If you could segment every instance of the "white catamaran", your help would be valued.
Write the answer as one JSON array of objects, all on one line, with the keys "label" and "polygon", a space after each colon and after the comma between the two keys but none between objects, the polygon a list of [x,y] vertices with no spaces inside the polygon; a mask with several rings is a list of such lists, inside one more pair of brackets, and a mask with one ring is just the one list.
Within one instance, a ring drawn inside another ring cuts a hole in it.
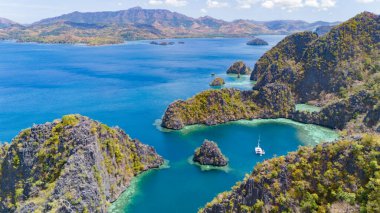
[{"label": "white catamaran", "polygon": [[258,144],[256,148],[255,147],[255,152],[256,154],[261,156],[265,154],[265,152],[260,146],[260,138],[259,136]]}]

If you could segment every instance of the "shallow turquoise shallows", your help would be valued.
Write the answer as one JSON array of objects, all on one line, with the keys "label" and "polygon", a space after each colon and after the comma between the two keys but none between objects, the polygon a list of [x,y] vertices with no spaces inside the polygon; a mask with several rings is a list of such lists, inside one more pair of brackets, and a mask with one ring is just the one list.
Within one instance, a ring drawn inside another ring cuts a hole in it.
[{"label": "shallow turquoise shallows", "polygon": [[[240,121],[211,127],[199,126],[188,127],[181,131],[168,131],[160,128],[159,123],[167,105],[175,100],[188,98],[203,90],[208,89],[213,78],[211,72],[226,79],[226,86],[249,90],[253,84],[248,77],[237,78],[223,74],[235,60],[245,60],[251,67],[264,52],[281,40],[284,36],[259,36],[269,42],[271,46],[245,46],[247,39],[184,39],[185,43],[168,46],[149,45],[149,41],[131,42],[127,44],[111,46],[92,47],[69,45],[47,45],[0,42],[0,141],[10,141],[20,130],[31,126],[35,123],[42,123],[59,118],[66,114],[79,113],[113,126],[118,125],[133,137],[153,146],[169,162],[161,169],[148,172],[133,180],[131,186],[109,209],[113,212],[195,212],[218,193],[229,189],[247,173],[251,171],[256,163],[272,157],[296,150],[299,145],[311,145],[324,141],[333,141],[337,136],[335,132],[321,127],[301,124],[284,119],[270,120]],[[229,166],[221,169],[202,167],[192,164],[191,157],[195,148],[201,145],[206,138],[217,142],[222,151],[229,159]],[[266,152],[261,158],[252,152],[260,135],[261,145]]]}]

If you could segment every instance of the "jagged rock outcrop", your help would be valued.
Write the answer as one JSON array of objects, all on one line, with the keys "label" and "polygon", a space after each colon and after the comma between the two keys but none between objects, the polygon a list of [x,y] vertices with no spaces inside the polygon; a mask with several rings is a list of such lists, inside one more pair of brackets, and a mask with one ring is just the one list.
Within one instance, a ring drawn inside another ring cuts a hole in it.
[{"label": "jagged rock outcrop", "polygon": [[315,33],[316,33],[320,36],[322,36],[328,33],[334,26],[319,26],[321,27],[317,27],[315,31]]},{"label": "jagged rock outcrop", "polygon": [[374,107],[378,101],[372,94],[367,91],[362,90],[346,99],[343,99],[325,106],[320,112],[306,112],[294,111],[289,118],[299,122],[315,124],[335,129],[344,129],[350,121],[359,117],[359,115],[364,115],[365,118],[358,122],[368,129],[365,131],[371,131],[367,128],[371,128],[377,125],[376,124],[380,123],[379,114],[378,115],[379,110]]},{"label": "jagged rock outcrop", "polygon": [[287,117],[289,113],[294,111],[295,107],[294,99],[290,90],[287,86],[279,84],[270,84],[256,91],[242,91],[234,89],[208,90],[200,93],[185,101],[179,100],[169,105],[162,119],[162,127],[173,129],[181,129],[187,125],[198,124],[212,125],[243,119],[266,118],[283,117]]},{"label": "jagged rock outcrop", "polygon": [[238,61],[236,62],[227,70],[227,74],[232,74],[245,75],[249,75],[251,73],[251,69],[242,61]]},{"label": "jagged rock outcrop", "polygon": [[319,37],[316,33],[308,32],[298,33],[288,36],[277,45],[262,56],[255,66],[251,76],[251,80],[257,80],[256,89],[272,82],[288,84],[299,102],[305,102],[317,99],[324,93],[331,93],[338,94],[345,90],[350,91],[352,85],[357,85],[357,82],[365,82],[373,77],[380,68],[379,59],[380,37],[378,32],[380,28],[380,16],[368,12],[364,12],[345,22],[333,28],[326,35]]},{"label": "jagged rock outcrop", "polygon": [[193,161],[202,165],[208,165],[220,167],[225,166],[229,163],[227,159],[222,153],[218,146],[215,142],[207,140],[205,140],[203,144],[198,148],[196,149],[193,157]]},{"label": "jagged rock outcrop", "polygon": [[[257,88],[263,86],[268,83],[272,83],[278,81],[285,82],[290,85],[294,84],[297,79],[297,74],[291,67],[294,63],[301,61],[304,52],[311,42],[315,40],[318,36],[311,32],[301,32],[290,35],[281,41],[274,47],[268,51],[257,61],[251,74],[251,80],[258,81],[256,85]],[[293,62],[293,64],[288,63]]]},{"label": "jagged rock outcrop", "polygon": [[210,86],[223,86],[225,83],[224,79],[219,77],[215,78],[210,84]]},{"label": "jagged rock outcrop", "polygon": [[108,205],[116,199],[129,185],[132,178],[142,172],[152,168],[157,168],[163,164],[163,160],[152,147],[145,145],[135,139],[131,139],[125,132],[118,128],[112,128],[83,116],[77,115],[69,115],[50,123],[34,126],[21,132],[12,142],[6,152],[0,166],[0,212],[107,212]]},{"label": "jagged rock outcrop", "polygon": [[320,144],[315,147],[302,147],[296,152],[289,153],[288,155],[268,160],[255,166],[254,171],[241,182],[239,182],[228,192],[221,193],[203,208],[199,212],[208,213],[247,212],[327,212],[344,207],[352,212],[359,212],[359,205],[362,212],[377,212],[380,207],[379,197],[380,189],[380,159],[378,155],[380,151],[380,135],[368,135],[357,141],[348,141],[344,140],[337,142]]},{"label": "jagged rock outcrop", "polygon": [[[197,124],[211,125],[241,119],[285,117],[305,123],[312,123],[332,128],[343,129],[360,132],[372,131],[379,131],[380,127],[379,117],[380,99],[380,61],[378,60],[380,52],[380,37],[378,33],[380,26],[380,20],[379,16],[368,12],[364,12],[334,28],[322,38],[311,32],[296,33],[286,38],[273,48],[262,56],[255,66],[251,79],[257,81],[252,92],[243,92],[234,90],[234,94],[217,94],[213,92],[205,92],[185,102],[178,101],[170,105],[164,116],[162,126],[173,129],[181,129],[184,125]],[[288,99],[303,103],[307,101],[317,102],[323,109],[319,112],[310,113],[294,111]],[[239,62],[230,69],[237,73],[243,67],[243,63]],[[225,100],[235,94],[244,94],[243,97],[250,96],[250,98],[238,98]],[[285,89],[283,94],[280,88]],[[264,111],[269,108],[273,111]],[[288,113],[275,113],[279,111]]]},{"label": "jagged rock outcrop", "polygon": [[254,46],[262,46],[269,45],[268,42],[267,42],[264,40],[259,38],[255,38],[247,42],[247,45]]}]

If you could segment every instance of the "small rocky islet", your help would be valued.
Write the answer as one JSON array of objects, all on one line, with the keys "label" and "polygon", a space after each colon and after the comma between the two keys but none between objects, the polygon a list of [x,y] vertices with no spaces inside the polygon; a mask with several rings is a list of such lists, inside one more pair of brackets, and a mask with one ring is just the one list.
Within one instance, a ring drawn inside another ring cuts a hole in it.
[{"label": "small rocky islet", "polygon": [[224,79],[220,77],[216,77],[209,85],[213,87],[215,87],[219,86],[219,87],[224,85],[225,83]]},{"label": "small rocky islet", "polygon": [[250,46],[265,46],[270,44],[266,41],[262,39],[258,38],[253,38],[253,39],[247,42],[246,44]]},{"label": "small rocky islet", "polygon": [[68,115],[59,120],[34,126],[21,132],[11,143],[0,146],[0,212],[106,212],[111,202],[115,201],[129,186],[133,177],[147,170],[160,167],[164,162],[163,158],[157,154],[153,147],[143,144],[139,141],[131,138],[121,129],[109,127],[103,124],[80,115]]},{"label": "small rocky islet", "polygon": [[200,164],[201,165],[206,165],[218,167],[222,167],[227,165],[228,161],[226,157],[224,156],[216,143],[212,141],[210,141],[206,139],[200,147],[195,150],[193,158],[193,161]]},{"label": "small rocky islet", "polygon": [[234,64],[230,66],[226,72],[228,74],[247,75],[250,75],[251,73],[251,69],[242,61],[238,61],[234,63]]},{"label": "small rocky islet", "polygon": [[174,45],[176,43],[174,42],[159,41],[151,41],[150,44],[155,45],[166,46],[170,45]]}]

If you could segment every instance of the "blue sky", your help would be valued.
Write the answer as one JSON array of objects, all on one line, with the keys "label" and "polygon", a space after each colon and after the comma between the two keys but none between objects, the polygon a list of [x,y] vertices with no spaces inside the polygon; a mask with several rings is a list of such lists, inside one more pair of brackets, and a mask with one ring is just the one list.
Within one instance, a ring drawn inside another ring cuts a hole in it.
[{"label": "blue sky", "polygon": [[138,6],[155,9],[159,8],[167,9],[185,14],[192,17],[198,17],[207,15],[226,20],[242,19],[265,20],[292,19],[311,21],[323,20],[324,21],[343,21],[363,11],[369,11],[380,14],[380,0],[141,0],[137,1],[125,0],[27,0],[0,0],[0,17],[8,18],[21,23],[31,23],[40,19],[59,15],[76,11],[86,12],[95,11],[111,11],[127,9],[131,7]]}]

